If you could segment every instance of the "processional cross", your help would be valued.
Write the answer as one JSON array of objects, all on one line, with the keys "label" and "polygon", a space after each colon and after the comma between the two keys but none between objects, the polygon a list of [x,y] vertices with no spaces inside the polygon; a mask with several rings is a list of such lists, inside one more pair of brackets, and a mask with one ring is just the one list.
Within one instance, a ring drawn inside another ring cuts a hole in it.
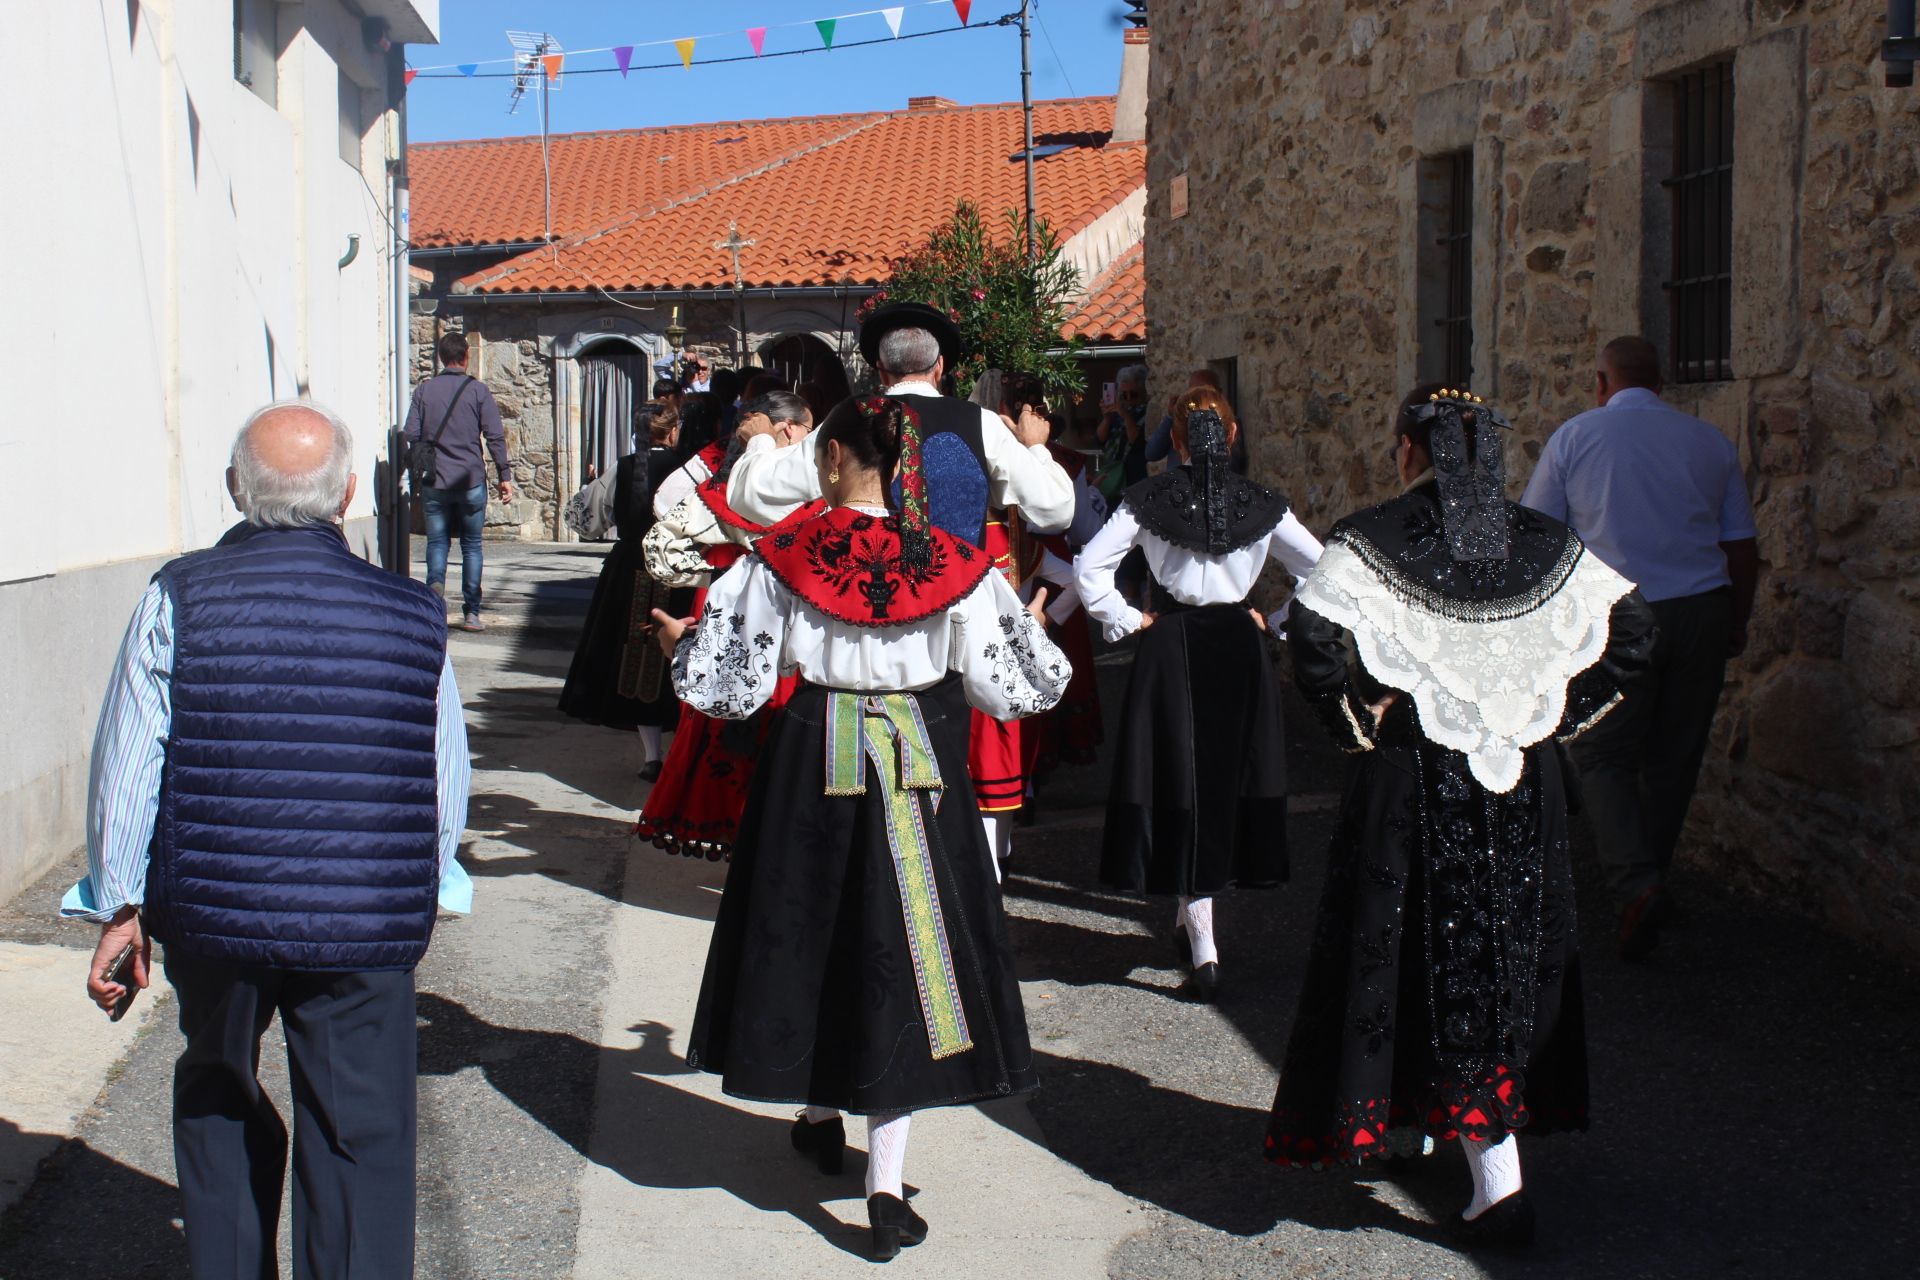
[{"label": "processional cross", "polygon": [[736,301],[736,327],[737,341],[736,356],[740,363],[744,363],[747,338],[744,308],[744,282],[741,264],[741,251],[756,244],[757,240],[741,239],[736,221],[730,219],[729,234],[726,240],[715,242],[714,248],[731,250],[733,262],[734,283],[733,288]]}]

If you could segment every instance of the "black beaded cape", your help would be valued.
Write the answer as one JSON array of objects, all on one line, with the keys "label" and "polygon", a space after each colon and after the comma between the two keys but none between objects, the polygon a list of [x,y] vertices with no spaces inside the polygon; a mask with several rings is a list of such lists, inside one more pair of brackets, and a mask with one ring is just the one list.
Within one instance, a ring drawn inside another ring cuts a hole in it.
[{"label": "black beaded cape", "polygon": [[1289,512],[1289,503],[1280,493],[1233,474],[1221,465],[1214,501],[1208,502],[1204,484],[1194,464],[1186,464],[1141,481],[1125,490],[1123,499],[1141,528],[1173,545],[1204,554],[1222,555],[1269,536]]}]

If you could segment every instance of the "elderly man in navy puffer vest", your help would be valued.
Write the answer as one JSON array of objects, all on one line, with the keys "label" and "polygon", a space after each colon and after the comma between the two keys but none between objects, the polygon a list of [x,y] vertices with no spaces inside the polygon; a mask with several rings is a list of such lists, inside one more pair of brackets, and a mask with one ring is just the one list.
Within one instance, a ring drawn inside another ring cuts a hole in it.
[{"label": "elderly man in navy puffer vest", "polygon": [[[275,1012],[283,1024],[293,1087],[294,1274],[362,1280],[412,1276],[415,1221],[416,1049],[414,970],[427,948],[438,906],[469,910],[472,886],[454,858],[466,813],[470,761],[440,601],[423,586],[357,559],[339,526],[355,490],[350,433],[334,415],[309,402],[281,402],[254,414],[235,443],[227,485],[246,520],[214,548],[177,558],[159,571],[135,612],[112,677],[96,734],[88,802],[89,875],[68,894],[61,913],[103,925],[87,984],[92,999],[109,1010],[146,984],[149,938],[161,941],[186,1043],[173,1078],[175,1150],[192,1275],[203,1280],[273,1276],[288,1131],[255,1075],[260,1040]],[[134,959],[122,982],[109,981],[107,968],[130,943]]]}]

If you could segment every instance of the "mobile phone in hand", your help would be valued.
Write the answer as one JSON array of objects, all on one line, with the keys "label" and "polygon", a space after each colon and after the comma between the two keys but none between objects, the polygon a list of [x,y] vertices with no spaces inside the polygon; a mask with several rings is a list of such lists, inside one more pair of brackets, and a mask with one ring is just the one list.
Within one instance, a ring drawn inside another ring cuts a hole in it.
[{"label": "mobile phone in hand", "polygon": [[132,1004],[138,989],[133,983],[131,973],[135,944],[129,943],[116,956],[103,975],[104,982],[123,985],[123,994],[109,1012],[110,1021],[117,1022],[122,1019]]},{"label": "mobile phone in hand", "polygon": [[1117,383],[1112,381],[1103,382],[1101,401],[1102,408],[1110,408],[1117,402]]}]

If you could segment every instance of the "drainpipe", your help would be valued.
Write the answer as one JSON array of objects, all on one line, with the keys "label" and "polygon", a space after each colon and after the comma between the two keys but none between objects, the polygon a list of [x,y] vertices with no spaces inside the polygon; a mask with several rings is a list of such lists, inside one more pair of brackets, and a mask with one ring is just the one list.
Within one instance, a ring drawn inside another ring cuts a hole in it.
[{"label": "drainpipe", "polygon": [[1887,87],[1911,87],[1914,82],[1914,62],[1920,58],[1920,40],[1915,34],[1916,0],[1887,0],[1887,32],[1882,51],[1885,68],[1885,83]]},{"label": "drainpipe", "polygon": [[403,574],[410,572],[411,532],[410,504],[402,489],[403,457],[402,429],[409,402],[411,350],[408,234],[409,230],[409,185],[407,171],[407,125],[404,45],[389,49],[387,73],[394,113],[393,156],[389,163],[389,223],[391,280],[390,427],[387,454],[387,483],[383,486],[388,534],[387,569]]}]

